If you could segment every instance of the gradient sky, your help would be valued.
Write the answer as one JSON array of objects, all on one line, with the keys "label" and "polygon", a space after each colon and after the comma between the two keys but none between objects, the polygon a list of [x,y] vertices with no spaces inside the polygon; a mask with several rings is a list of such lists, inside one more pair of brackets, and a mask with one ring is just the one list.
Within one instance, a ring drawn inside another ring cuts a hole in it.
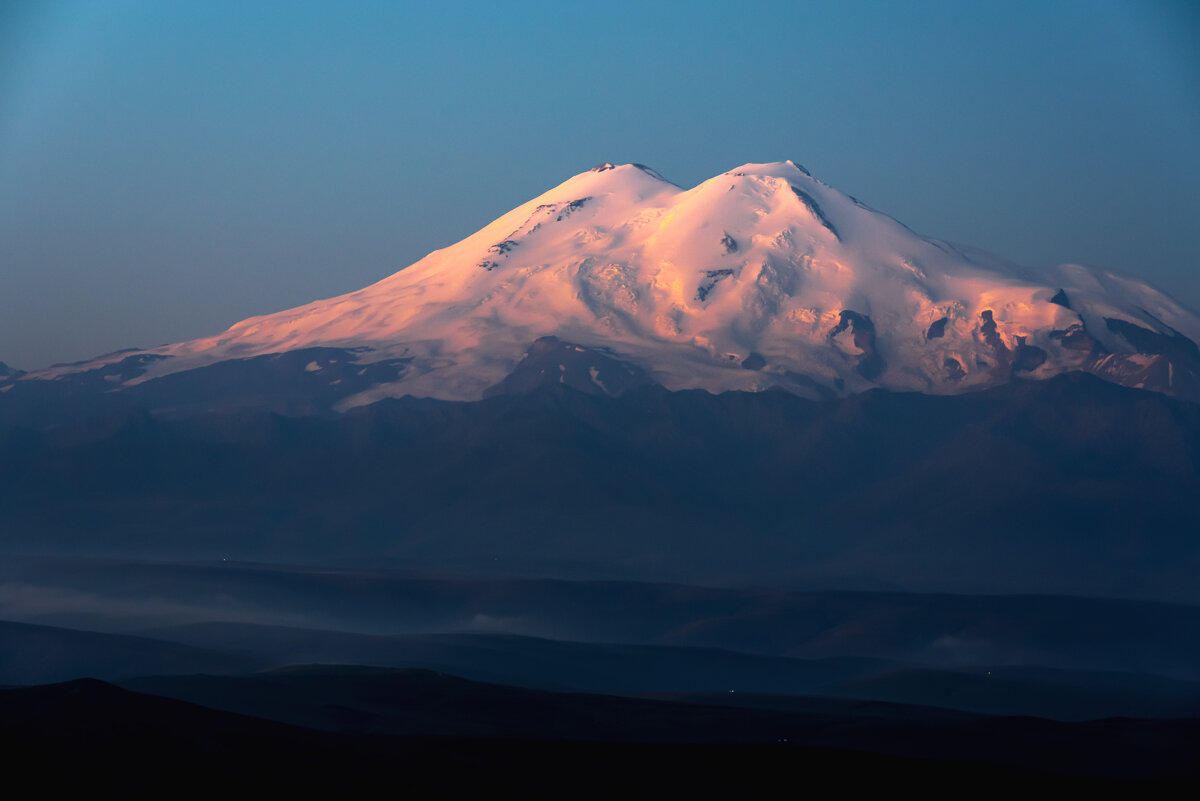
[{"label": "gradient sky", "polygon": [[599,161],[643,162],[685,187],[746,162],[794,159],[825,181],[929,235],[977,246],[1032,266],[1075,260],[1138,275],[1197,308],[1200,296],[1200,4],[1185,2],[906,2],[467,3],[109,0],[0,2],[0,360],[28,369],[130,346],[151,346],[217,332],[240,319],[360,288],[469,233],[508,210]]}]

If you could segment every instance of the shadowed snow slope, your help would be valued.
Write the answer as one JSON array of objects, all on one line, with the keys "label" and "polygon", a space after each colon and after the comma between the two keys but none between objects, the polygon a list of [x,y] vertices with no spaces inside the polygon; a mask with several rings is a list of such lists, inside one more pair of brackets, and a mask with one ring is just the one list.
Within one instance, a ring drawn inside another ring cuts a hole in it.
[{"label": "shadowed snow slope", "polygon": [[[1079,369],[1125,385],[1200,398],[1200,318],[1143,282],[1071,264],[1040,274],[915,234],[901,224],[814,179],[803,168],[788,162],[744,165],[685,191],[642,165],[599,165],[510,211],[479,231],[362,290],[238,323],[217,336],[4,379],[9,385],[101,369],[108,390],[224,361],[319,347],[340,349],[343,368],[325,384],[346,380],[345,365],[389,364],[371,380],[346,381],[335,406],[342,409],[402,395],[471,401],[529,381],[505,382],[541,338],[563,343],[542,352],[575,351],[583,359],[525,366],[524,373],[617,394],[599,373],[617,377],[612,361],[628,366],[627,375],[660,383],[669,389],[756,390],[777,387],[816,399],[877,387],[947,395],[1004,383],[1015,375],[1037,379]],[[305,369],[319,375],[329,365],[313,360]]]}]

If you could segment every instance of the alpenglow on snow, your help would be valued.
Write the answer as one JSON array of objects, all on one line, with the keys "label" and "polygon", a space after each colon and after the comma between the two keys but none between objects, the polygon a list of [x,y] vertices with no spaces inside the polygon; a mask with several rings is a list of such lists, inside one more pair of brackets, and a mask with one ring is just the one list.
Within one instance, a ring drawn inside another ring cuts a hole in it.
[{"label": "alpenglow on snow", "polygon": [[477,232],[361,290],[237,323],[216,336],[25,374],[0,375],[0,387],[83,374],[103,374],[106,391],[139,386],[163,377],[225,362],[318,348],[302,370],[329,386],[332,408],[345,409],[403,395],[467,401],[556,381],[590,392],[617,394],[636,384],[656,382],[672,390],[700,388],[713,392],[778,388],[813,398],[840,396],[873,388],[948,394],[995,386],[1016,377],[1035,379],[1082,370],[1126,386],[1200,398],[1200,317],[1140,280],[1074,264],[1033,272],[978,252],[917,235],[903,224],[826,185],[792,161],[745,165],[684,190],[642,165],[600,165],[515,208]]}]

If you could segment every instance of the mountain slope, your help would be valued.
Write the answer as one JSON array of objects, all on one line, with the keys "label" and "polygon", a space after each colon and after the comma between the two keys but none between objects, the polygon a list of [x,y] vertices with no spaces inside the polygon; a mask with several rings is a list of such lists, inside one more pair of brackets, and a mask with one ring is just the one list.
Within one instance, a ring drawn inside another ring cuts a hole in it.
[{"label": "mountain slope", "polygon": [[486,571],[491,574],[609,577],[879,588],[1090,594],[1196,601],[1200,546],[1195,534],[1195,498],[1200,487],[1200,406],[1154,393],[1125,389],[1086,375],[1068,375],[950,397],[872,391],[827,403],[778,392],[712,394],[642,387],[615,399],[560,387],[466,404],[415,398],[384,402],[331,418],[289,418],[255,412],[171,420],[139,412],[43,431],[27,429],[0,435],[0,546],[4,549],[285,561],[310,559]]},{"label": "mountain slope", "polygon": [[213,337],[0,379],[0,393],[73,376],[105,391],[139,386],[156,378],[227,362],[305,350],[304,362],[288,366],[288,375],[331,396],[326,404],[339,410],[402,395],[466,401],[557,380],[607,395],[653,380],[669,389],[756,390],[777,387],[815,399],[880,387],[945,395],[1001,384],[1016,376],[1043,378],[1078,369],[1121,384],[1200,398],[1200,318],[1143,282],[1069,264],[1040,275],[918,234],[815,179],[793,162],[745,165],[684,191],[641,165],[602,165],[572,178],[456,243],[362,290],[241,322]]}]

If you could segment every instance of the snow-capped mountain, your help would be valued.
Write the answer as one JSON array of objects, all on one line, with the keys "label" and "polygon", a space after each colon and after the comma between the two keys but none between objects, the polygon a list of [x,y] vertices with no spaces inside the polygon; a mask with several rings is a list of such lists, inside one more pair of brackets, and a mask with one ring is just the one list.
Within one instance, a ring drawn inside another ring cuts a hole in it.
[{"label": "snow-capped mountain", "polygon": [[229,362],[296,354],[291,369],[343,409],[403,395],[468,401],[553,381],[612,395],[638,383],[658,382],[669,389],[760,390],[776,387],[817,399],[879,388],[947,395],[1002,384],[1014,377],[1042,378],[1082,370],[1128,386],[1200,398],[1200,317],[1141,281],[1073,264],[1037,274],[977,252],[923,237],[786,162],[745,165],[684,190],[642,165],[599,165],[512,210],[482,229],[366,288],[277,313],[243,320],[217,336],[4,378],[8,386],[89,374],[104,391],[133,388],[169,376]]},{"label": "snow-capped mountain", "polygon": [[1200,405],[1116,384],[1200,399],[1200,319],[1142,282],[1074,265],[1039,274],[916,234],[786,163],[743,166],[685,191],[644,167],[604,165],[569,180],[459,242],[359,291],[236,324],[217,336],[24,374],[0,368],[0,549],[162,558],[385,564],[482,574],[785,585],[826,582],[838,587],[1142,597],[1196,603],[1200,542],[1192,533],[1200,481]]}]

